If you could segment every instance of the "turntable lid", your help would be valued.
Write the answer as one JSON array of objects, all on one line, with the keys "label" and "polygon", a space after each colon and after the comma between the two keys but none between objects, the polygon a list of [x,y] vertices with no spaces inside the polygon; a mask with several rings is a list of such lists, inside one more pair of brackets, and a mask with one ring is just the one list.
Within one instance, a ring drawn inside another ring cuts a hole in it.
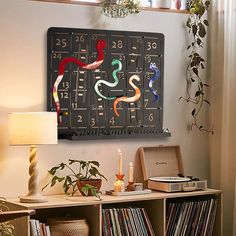
[{"label": "turntable lid", "polygon": [[180,148],[179,146],[161,146],[157,147],[141,147],[139,150],[141,162],[142,169],[144,180],[147,180],[151,177],[173,176],[177,176],[179,174],[184,174],[183,169],[181,157]]}]

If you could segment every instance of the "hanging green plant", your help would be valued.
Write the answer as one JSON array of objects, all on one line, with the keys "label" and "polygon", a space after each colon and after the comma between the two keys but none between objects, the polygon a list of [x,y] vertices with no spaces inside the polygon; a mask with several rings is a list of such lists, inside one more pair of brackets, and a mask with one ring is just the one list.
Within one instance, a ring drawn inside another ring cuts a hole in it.
[{"label": "hanging green plant", "polygon": [[210,105],[209,101],[206,97],[206,92],[209,86],[205,80],[202,75],[202,71],[205,70],[205,60],[199,51],[200,48],[204,48],[205,45],[203,41],[207,34],[207,30],[206,28],[210,25],[204,14],[208,11],[210,4],[210,0],[189,0],[188,5],[190,13],[186,25],[189,31],[192,40],[186,49],[190,51],[188,64],[186,70],[186,75],[187,89],[185,97],[181,96],[178,100],[183,100],[191,103],[195,106],[191,112],[191,115],[193,119],[191,126],[191,130],[195,127],[201,131],[211,132],[213,135],[213,128],[206,128],[199,120],[199,116],[203,108],[204,104]]},{"label": "hanging green plant", "polygon": [[100,4],[101,8],[102,6],[102,11],[104,14],[105,15],[112,18],[123,18],[130,14],[136,14],[140,12],[140,2],[137,0],[102,0]]}]

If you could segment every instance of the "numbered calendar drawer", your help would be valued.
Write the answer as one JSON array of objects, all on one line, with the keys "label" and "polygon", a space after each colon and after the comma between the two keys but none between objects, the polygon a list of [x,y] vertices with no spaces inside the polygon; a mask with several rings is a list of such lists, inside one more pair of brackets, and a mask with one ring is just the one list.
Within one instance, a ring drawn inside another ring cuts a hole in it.
[{"label": "numbered calendar drawer", "polygon": [[85,139],[143,137],[170,136],[170,133],[163,132],[163,119],[164,51],[164,35],[159,33],[114,31],[105,30],[58,28],[50,28],[48,31],[48,43],[47,47],[48,63],[47,71],[48,75],[48,96],[47,109],[50,111],[57,111],[59,124],[58,129],[59,138],[78,139]]}]

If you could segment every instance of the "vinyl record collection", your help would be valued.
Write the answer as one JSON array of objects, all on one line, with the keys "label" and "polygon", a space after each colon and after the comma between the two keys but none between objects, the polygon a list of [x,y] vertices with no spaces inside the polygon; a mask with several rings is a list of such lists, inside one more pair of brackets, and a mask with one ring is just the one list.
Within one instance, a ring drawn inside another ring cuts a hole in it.
[{"label": "vinyl record collection", "polygon": [[31,219],[30,220],[30,236],[51,236],[51,235],[50,231],[49,226],[44,223],[40,222],[39,220]]},{"label": "vinyl record collection", "polygon": [[112,208],[108,209],[103,209],[102,212],[102,228],[103,236],[120,236],[118,235],[127,236],[139,235],[146,236],[155,236],[152,226],[146,211],[144,208]]},{"label": "vinyl record collection", "polygon": [[167,210],[167,232],[166,236],[177,236],[181,235],[182,236],[186,235],[187,236],[212,236],[216,216],[218,201],[218,199],[211,198],[206,200],[190,201],[177,201],[169,202]]}]

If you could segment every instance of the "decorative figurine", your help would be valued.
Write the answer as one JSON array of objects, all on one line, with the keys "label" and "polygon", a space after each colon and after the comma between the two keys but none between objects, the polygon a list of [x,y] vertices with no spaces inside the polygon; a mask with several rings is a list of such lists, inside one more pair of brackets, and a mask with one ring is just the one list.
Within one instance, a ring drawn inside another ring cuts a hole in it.
[{"label": "decorative figurine", "polygon": [[160,78],[160,71],[156,65],[155,63],[150,63],[149,69],[153,71],[154,73],[154,74],[150,79],[148,84],[149,88],[149,89],[154,96],[154,98],[153,103],[159,100],[159,96],[157,92],[153,87],[153,83],[159,78]]},{"label": "decorative figurine", "polygon": [[104,40],[98,40],[96,47],[97,49],[98,55],[97,60],[92,63],[88,64],[87,64],[81,61],[74,57],[68,57],[61,60],[59,66],[58,71],[58,75],[56,80],[53,86],[53,90],[52,93],[54,101],[56,106],[56,110],[58,118],[58,123],[62,123],[61,116],[60,108],[60,104],[58,94],[58,87],[60,83],[63,78],[65,71],[66,65],[69,63],[74,63],[78,65],[78,67],[79,67],[83,69],[93,70],[97,68],[103,63],[104,59],[104,50],[106,46],[106,41]]},{"label": "decorative figurine", "polygon": [[102,94],[99,90],[99,88],[98,88],[100,84],[104,84],[109,87],[112,88],[116,87],[118,85],[119,81],[118,76],[117,78],[117,73],[121,71],[122,69],[122,64],[118,59],[114,59],[111,64],[112,64],[112,66],[118,65],[118,68],[113,71],[112,73],[113,79],[114,77],[114,82],[110,82],[103,80],[99,80],[95,83],[94,87],[95,91],[98,95],[99,96],[103,98],[103,99],[110,100],[116,99],[116,97],[115,96],[111,97],[107,97]]},{"label": "decorative figurine", "polygon": [[133,82],[133,80],[140,81],[140,80],[139,76],[135,75],[134,75],[129,78],[129,83],[131,86],[135,91],[135,95],[131,97],[124,96],[120,97],[119,97],[115,100],[113,105],[113,109],[116,115],[117,116],[119,117],[120,116],[117,110],[117,104],[122,101],[129,103],[134,102],[140,99],[141,95],[140,87],[139,89]]},{"label": "decorative figurine", "polygon": [[175,0],[175,6],[177,10],[180,10],[181,6],[181,0]]}]

